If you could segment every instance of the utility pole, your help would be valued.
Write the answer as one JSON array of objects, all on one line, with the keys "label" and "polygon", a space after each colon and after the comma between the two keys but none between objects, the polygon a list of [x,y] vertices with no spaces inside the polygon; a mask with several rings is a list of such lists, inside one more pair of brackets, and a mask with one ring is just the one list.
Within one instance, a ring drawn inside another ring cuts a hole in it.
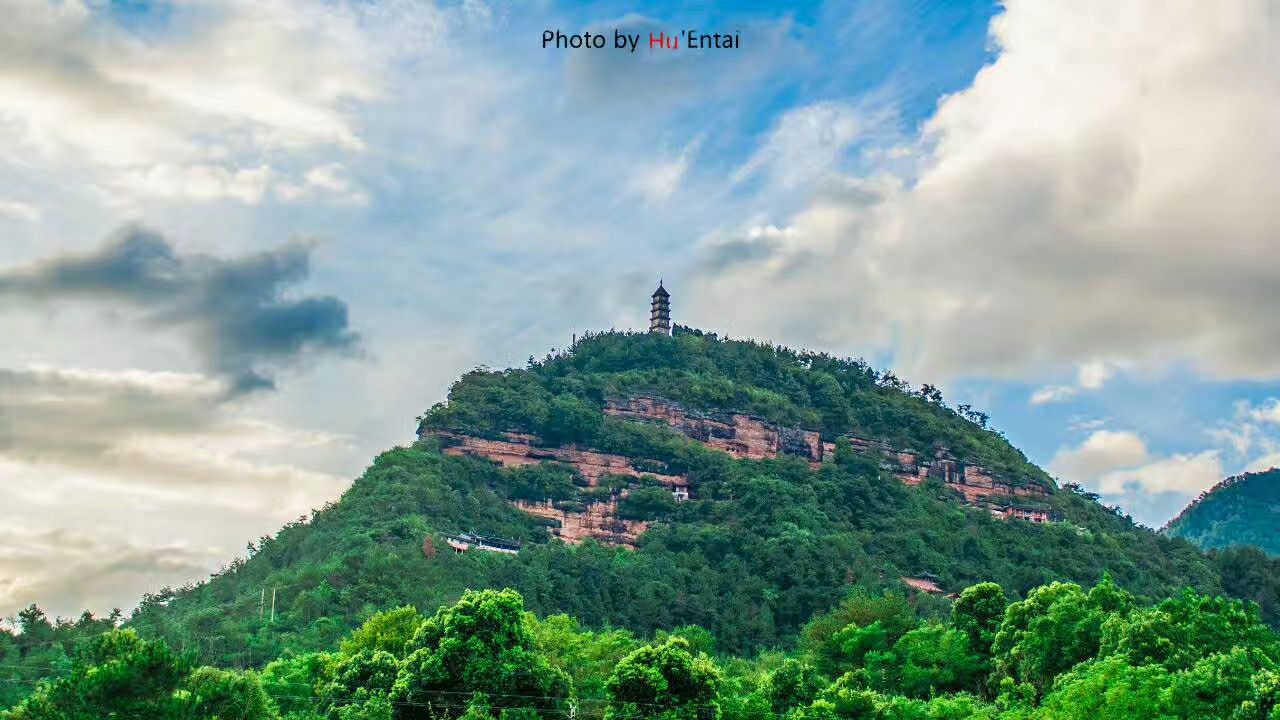
[{"label": "utility pole", "polygon": [[275,609],[276,603],[276,596],[277,588],[273,588],[272,596],[271,601],[271,608],[270,619],[269,624],[273,624],[274,620]]},{"label": "utility pole", "polygon": [[261,590],[260,603],[260,623],[264,620],[265,616],[265,586],[263,586]]}]

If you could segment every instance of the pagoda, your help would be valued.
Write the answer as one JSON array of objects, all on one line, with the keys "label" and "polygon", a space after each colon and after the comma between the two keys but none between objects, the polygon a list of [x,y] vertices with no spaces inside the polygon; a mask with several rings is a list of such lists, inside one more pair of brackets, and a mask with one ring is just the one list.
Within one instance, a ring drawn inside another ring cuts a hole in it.
[{"label": "pagoda", "polygon": [[651,333],[671,334],[670,303],[670,294],[664,289],[661,280],[659,285],[652,295],[651,305],[650,328]]}]

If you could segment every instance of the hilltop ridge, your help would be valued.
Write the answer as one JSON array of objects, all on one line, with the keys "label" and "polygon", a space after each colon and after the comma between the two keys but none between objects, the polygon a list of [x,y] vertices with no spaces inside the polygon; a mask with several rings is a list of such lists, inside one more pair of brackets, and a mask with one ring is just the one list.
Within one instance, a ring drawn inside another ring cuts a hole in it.
[{"label": "hilltop ridge", "polygon": [[[680,454],[690,450],[666,430],[736,459],[759,460],[797,457],[815,471],[843,451],[863,455],[890,476],[915,486],[930,478],[942,481],[965,501],[1001,517],[1047,523],[1052,516],[1045,500],[1055,489],[1051,480],[986,425],[986,417],[968,408],[958,411],[947,407],[936,388],[914,392],[889,373],[878,373],[861,361],[793,351],[751,342],[720,340],[717,336],[677,327],[673,335],[612,333],[588,335],[569,352],[512,372],[469,374],[452,387],[449,401],[435,406],[420,419],[419,438],[436,442],[446,454],[480,457],[512,469],[551,461],[571,468],[579,489],[511,500],[520,509],[555,523],[552,533],[573,543],[586,538],[633,546],[648,526],[642,519],[624,517],[619,510],[643,484],[666,486],[677,503],[707,496],[700,477]],[[618,344],[658,348],[665,364],[641,366],[618,361]],[[978,463],[995,463],[1001,470],[990,470]],[[510,393],[520,393],[522,402],[511,402]],[[965,450],[952,451],[948,440]],[[887,414],[898,422],[879,420]]]},{"label": "hilltop ridge", "polygon": [[1220,548],[1243,545],[1256,546],[1274,556],[1280,556],[1280,469],[1272,468],[1264,471],[1247,473],[1227,478],[1199,496],[1160,530],[1166,534],[1187,539],[1203,549]]}]

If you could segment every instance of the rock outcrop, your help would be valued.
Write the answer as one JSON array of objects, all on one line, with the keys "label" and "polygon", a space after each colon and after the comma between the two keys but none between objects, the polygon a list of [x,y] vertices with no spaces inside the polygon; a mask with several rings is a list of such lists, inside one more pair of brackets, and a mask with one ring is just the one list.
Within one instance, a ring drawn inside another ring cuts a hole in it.
[{"label": "rock outcrop", "polygon": [[543,447],[538,437],[527,433],[506,432],[502,440],[487,439],[445,431],[427,431],[422,436],[431,436],[441,441],[444,454],[484,457],[506,467],[516,467],[550,461],[572,465],[592,487],[597,486],[601,478],[607,475],[621,475],[638,478],[642,475],[653,477],[666,486],[688,488],[688,480],[683,476],[651,471],[647,468],[665,467],[664,463],[652,460],[638,460],[619,455],[578,448],[574,446],[556,447]]},{"label": "rock outcrop", "polygon": [[719,412],[707,413],[688,410],[677,404],[652,396],[635,396],[623,398],[611,398],[605,403],[604,414],[629,419],[662,423],[714,449],[721,450],[737,458],[756,460],[774,458],[780,455],[792,455],[805,458],[815,465],[823,461],[823,444],[817,431],[789,428],[748,414]]},{"label": "rock outcrop", "polygon": [[[817,431],[785,426],[743,413],[706,413],[689,410],[667,400],[650,395],[608,399],[603,412],[617,417],[665,424],[712,448],[724,451],[735,457],[756,460],[792,455],[807,459],[814,468],[835,455],[835,442],[823,442]],[[952,486],[969,502],[978,503],[992,497],[1042,497],[1048,494],[1044,487],[1031,483],[1021,484],[998,478],[982,467],[965,463],[953,457],[948,450],[938,447],[928,459],[913,450],[896,449],[885,443],[854,436],[846,436],[854,451],[878,459],[882,467],[908,484],[915,485],[927,478],[937,478]]]},{"label": "rock outcrop", "polygon": [[[643,395],[607,399],[604,414],[629,420],[663,424],[707,446],[741,459],[760,460],[792,455],[804,459],[814,468],[834,458],[836,443],[823,440],[818,431],[789,427],[744,413],[695,411],[659,397]],[[1035,483],[1016,483],[956,458],[946,448],[935,448],[928,456],[915,450],[894,448],[881,441],[846,436],[854,452],[877,460],[882,470],[913,486],[929,478],[939,479],[960,494],[966,502],[989,510],[995,516],[1043,523],[1051,518],[1045,509],[1017,506],[1017,499],[1046,497],[1049,490]],[[423,430],[422,436],[438,438],[446,454],[483,457],[509,468],[551,461],[574,466],[589,487],[597,487],[605,476],[651,477],[670,489],[677,501],[691,497],[688,477],[662,472],[666,464],[573,446],[545,447],[537,436],[509,431],[500,439],[486,439],[448,431]],[[550,522],[553,534],[572,544],[588,538],[615,544],[634,545],[649,523],[617,517],[617,501],[628,492],[624,488],[604,500],[578,507],[558,506],[551,502],[512,501],[517,508]]]},{"label": "rock outcrop", "polygon": [[[487,439],[446,431],[431,431],[422,433],[440,440],[445,454],[482,457],[505,467],[516,467],[549,461],[563,463],[575,468],[590,488],[599,487],[601,479],[607,476],[645,477],[654,479],[670,489],[677,501],[691,497],[686,476],[652,471],[658,467],[665,467],[664,463],[652,460],[636,460],[625,456],[572,447],[542,447],[538,437],[531,434],[507,432],[502,440]],[[579,508],[560,506],[551,501],[511,500],[512,504],[523,511],[547,520],[551,533],[569,543],[576,543],[588,538],[607,543],[633,546],[648,527],[647,522],[618,518],[617,502],[629,493],[625,487],[606,499],[588,503]]]},{"label": "rock outcrop", "polygon": [[607,502],[598,502],[587,505],[581,510],[558,509],[553,501],[537,501],[517,500],[511,501],[514,506],[528,513],[551,521],[550,530],[553,535],[571,544],[590,538],[605,543],[626,545],[634,547],[638,539],[648,528],[649,523],[639,520],[620,519],[617,515],[617,498],[612,498]]}]

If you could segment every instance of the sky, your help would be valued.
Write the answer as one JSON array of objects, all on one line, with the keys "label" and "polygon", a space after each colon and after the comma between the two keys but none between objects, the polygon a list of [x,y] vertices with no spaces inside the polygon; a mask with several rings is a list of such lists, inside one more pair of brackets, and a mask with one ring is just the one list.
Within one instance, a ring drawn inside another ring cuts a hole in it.
[{"label": "sky", "polygon": [[[258,538],[336,499],[380,450],[412,441],[415,421],[468,368],[518,366],[587,330],[645,327],[649,292],[664,279],[678,324],[862,358],[990,413],[996,428],[1063,482],[1079,482],[1154,528],[1224,476],[1280,464],[1280,165],[1280,11],[1268,0],[839,1],[802,3],[519,2],[396,0],[3,0],[10,8],[0,34],[0,616],[35,602],[56,615],[134,607],[142,593],[207,577]],[[729,50],[561,50],[541,47],[543,32],[737,32],[742,47]]]}]

